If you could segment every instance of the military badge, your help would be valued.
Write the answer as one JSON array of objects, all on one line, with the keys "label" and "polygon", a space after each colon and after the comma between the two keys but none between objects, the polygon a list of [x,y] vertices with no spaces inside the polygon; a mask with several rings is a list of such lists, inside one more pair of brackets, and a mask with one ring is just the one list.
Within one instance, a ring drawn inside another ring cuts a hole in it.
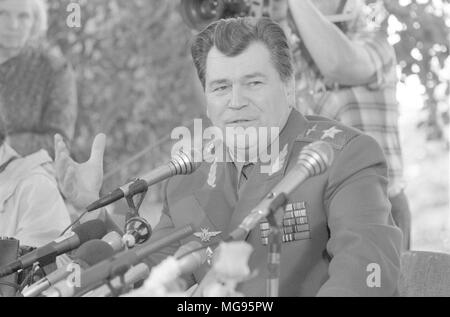
[{"label": "military badge", "polygon": [[220,234],[221,232],[222,231],[210,232],[208,228],[204,229],[205,228],[201,228],[201,231],[199,232],[194,233],[194,236],[199,237],[202,243],[210,242],[211,238],[212,238]]},{"label": "military badge", "polygon": [[216,181],[217,167],[217,163],[218,162],[214,161],[211,166],[210,171],[209,173],[207,182],[210,187],[215,188],[216,186]]},{"label": "military badge", "polygon": [[[282,228],[282,237],[283,243],[310,239],[310,229],[306,207],[306,202],[298,202],[296,203],[292,203],[287,205],[285,211],[283,219]],[[268,222],[262,222],[260,225],[261,237],[263,245],[269,245],[269,236],[271,231],[270,226]]]},{"label": "military badge", "polygon": [[309,129],[308,130],[306,134],[308,136],[312,133],[317,131],[317,125],[318,124],[314,125],[315,126]]}]

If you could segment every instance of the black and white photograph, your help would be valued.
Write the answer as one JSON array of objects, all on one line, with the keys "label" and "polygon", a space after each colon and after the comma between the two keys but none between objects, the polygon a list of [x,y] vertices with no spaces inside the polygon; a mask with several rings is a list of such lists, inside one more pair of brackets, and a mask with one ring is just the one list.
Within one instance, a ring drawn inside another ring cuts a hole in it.
[{"label": "black and white photograph", "polygon": [[296,309],[293,301],[283,306],[279,300],[300,297],[450,297],[450,0],[0,0],[0,297],[170,298],[165,311],[204,314],[219,312],[279,312],[281,308]]}]

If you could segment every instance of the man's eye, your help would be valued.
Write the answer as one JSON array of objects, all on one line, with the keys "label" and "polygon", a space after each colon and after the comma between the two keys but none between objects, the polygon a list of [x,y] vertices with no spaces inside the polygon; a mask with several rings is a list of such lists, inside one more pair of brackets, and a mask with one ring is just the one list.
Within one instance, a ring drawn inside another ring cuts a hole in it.
[{"label": "man's eye", "polygon": [[227,86],[220,86],[215,88],[214,87],[213,92],[220,92],[225,90],[229,87]]},{"label": "man's eye", "polygon": [[249,83],[249,86],[254,87],[256,87],[262,84],[262,82],[260,81],[253,81]]},{"label": "man's eye", "polygon": [[23,13],[19,15],[19,18],[22,20],[26,20],[30,18],[30,15],[26,13]]}]

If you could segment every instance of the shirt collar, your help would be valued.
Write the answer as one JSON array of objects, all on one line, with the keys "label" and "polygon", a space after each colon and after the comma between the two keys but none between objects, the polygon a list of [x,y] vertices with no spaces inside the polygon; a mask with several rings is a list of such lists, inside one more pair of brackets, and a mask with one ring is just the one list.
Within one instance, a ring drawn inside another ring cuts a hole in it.
[{"label": "shirt collar", "polygon": [[4,144],[0,146],[0,165],[2,165],[13,157],[17,157],[19,156],[15,150],[10,147],[7,143],[2,143]]}]

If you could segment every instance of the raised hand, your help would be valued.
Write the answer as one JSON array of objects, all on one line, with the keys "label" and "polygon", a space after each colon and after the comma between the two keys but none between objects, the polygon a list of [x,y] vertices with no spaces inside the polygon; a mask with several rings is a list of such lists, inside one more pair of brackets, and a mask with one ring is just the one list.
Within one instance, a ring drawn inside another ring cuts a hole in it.
[{"label": "raised hand", "polygon": [[83,209],[92,202],[98,199],[103,180],[103,161],[106,139],[105,134],[98,134],[95,138],[92,145],[90,159],[83,163],[78,163],[71,159],[67,148],[61,136],[57,134],[55,137],[55,164],[56,174],[60,189],[63,194],[70,203],[77,209]]}]

